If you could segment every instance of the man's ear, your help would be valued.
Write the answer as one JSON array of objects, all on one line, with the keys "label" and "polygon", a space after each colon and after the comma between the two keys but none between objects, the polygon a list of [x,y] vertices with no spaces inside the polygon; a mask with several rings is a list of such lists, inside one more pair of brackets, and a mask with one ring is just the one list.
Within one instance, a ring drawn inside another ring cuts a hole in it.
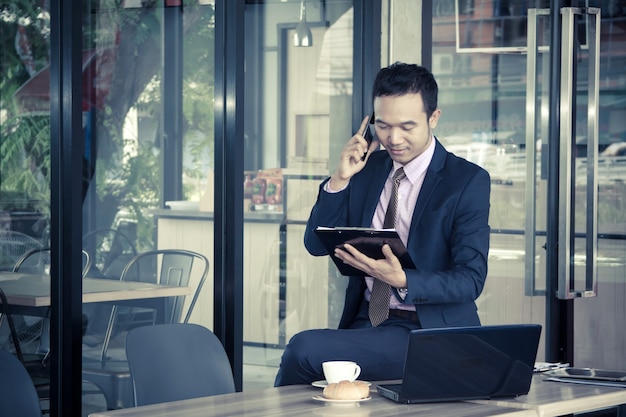
[{"label": "man's ear", "polygon": [[429,119],[429,125],[431,129],[433,129],[437,126],[439,118],[441,115],[441,111],[440,109],[436,109],[432,114]]}]

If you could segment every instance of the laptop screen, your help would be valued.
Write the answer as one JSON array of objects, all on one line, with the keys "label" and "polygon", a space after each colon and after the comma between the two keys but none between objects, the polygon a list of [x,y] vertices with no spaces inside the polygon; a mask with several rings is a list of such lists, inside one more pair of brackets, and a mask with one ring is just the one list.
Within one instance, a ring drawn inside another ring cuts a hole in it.
[{"label": "laptop screen", "polygon": [[412,331],[409,339],[402,386],[400,392],[400,400],[406,402],[442,401],[515,396],[527,393],[530,387],[541,329],[541,325],[523,324],[455,328],[425,329]]}]

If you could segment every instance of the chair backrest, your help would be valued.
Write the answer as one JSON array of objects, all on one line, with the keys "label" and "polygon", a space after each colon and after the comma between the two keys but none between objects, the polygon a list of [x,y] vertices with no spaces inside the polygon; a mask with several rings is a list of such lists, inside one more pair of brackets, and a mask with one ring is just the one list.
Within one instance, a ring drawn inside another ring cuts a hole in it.
[{"label": "chair backrest", "polygon": [[30,250],[41,247],[40,242],[29,236],[20,232],[7,230],[2,230],[0,233],[0,269],[5,270],[11,270],[17,260]]},{"label": "chair backrest", "polygon": [[[49,274],[49,269],[51,260],[50,247],[38,247],[28,251],[19,258],[15,263],[13,267],[13,272],[42,273]],[[84,250],[82,250],[82,276],[84,277],[90,268],[91,266],[91,256]]]},{"label": "chair backrest", "polygon": [[229,360],[219,339],[208,329],[197,324],[179,323],[140,327],[130,330],[126,339],[126,352],[130,371],[134,386],[135,401],[137,406],[229,393],[235,392],[234,380]]},{"label": "chair backrest", "polygon": [[[174,286],[188,286],[193,270],[200,275],[182,323],[188,323],[209,271],[209,261],[204,255],[191,251],[180,249],[163,249],[144,252],[137,255],[131,259],[121,273],[120,281],[129,281],[146,282]],[[122,326],[118,326],[118,315],[119,307],[114,305],[111,309],[108,325],[103,339],[100,354],[100,360],[103,365],[106,361],[110,342],[114,335],[138,325],[127,319]],[[185,302],[185,296],[171,297],[166,306],[165,317],[165,323],[180,323]],[[142,321],[138,326],[145,325]]]},{"label": "chair backrest", "polygon": [[[195,263],[200,276],[194,291],[192,299],[182,322],[187,323],[208,274],[209,264],[208,260],[204,255],[191,251],[180,249],[162,249],[140,253],[130,260],[122,271],[120,280],[127,281],[147,282],[172,286],[188,286]],[[166,323],[176,323],[181,321],[185,296],[172,297],[166,311]]]},{"label": "chair backrest", "polygon": [[13,272],[38,273],[44,273],[49,274],[49,270],[51,259],[49,247],[40,247],[29,250],[17,259],[13,268]]},{"label": "chair backrest", "polygon": [[[50,269],[51,255],[49,247],[40,247],[31,250],[20,257],[16,262],[13,268],[13,272],[17,272],[37,274],[50,274]],[[48,353],[50,348],[49,319],[47,316],[32,323],[19,331],[19,339],[13,339],[25,344],[28,343],[37,342],[37,353],[44,355]],[[88,270],[90,269],[91,261],[88,253],[82,250],[82,276],[84,277]]]},{"label": "chair backrest", "polygon": [[23,417],[42,417],[41,409],[37,392],[32,380],[24,366],[13,353],[0,349],[0,416]]}]

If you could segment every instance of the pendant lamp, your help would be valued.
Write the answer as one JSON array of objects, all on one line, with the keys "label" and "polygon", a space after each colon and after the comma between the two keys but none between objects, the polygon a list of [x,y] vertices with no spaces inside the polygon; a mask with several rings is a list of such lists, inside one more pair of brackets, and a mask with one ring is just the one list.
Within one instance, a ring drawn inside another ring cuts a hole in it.
[{"label": "pendant lamp", "polygon": [[310,29],[306,21],[306,7],[305,2],[306,1],[302,0],[300,7],[300,19],[293,37],[293,45],[297,47],[311,47],[313,43],[312,34]]}]

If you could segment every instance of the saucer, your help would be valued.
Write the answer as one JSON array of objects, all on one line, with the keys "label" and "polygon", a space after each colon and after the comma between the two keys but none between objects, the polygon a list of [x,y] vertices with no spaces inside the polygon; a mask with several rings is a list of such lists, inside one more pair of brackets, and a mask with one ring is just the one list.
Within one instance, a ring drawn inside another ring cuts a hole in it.
[{"label": "saucer", "polygon": [[[320,388],[325,388],[328,384],[329,383],[325,380],[321,380],[319,381],[315,381],[311,383],[312,386]],[[365,381],[360,381],[359,379],[359,382],[363,382],[367,384],[369,386],[371,386],[371,382]]]},{"label": "saucer", "polygon": [[352,400],[347,400],[329,399],[322,396],[313,396],[312,399],[323,402],[333,405],[356,405],[361,402],[370,400],[372,397],[370,396],[362,399]]}]

